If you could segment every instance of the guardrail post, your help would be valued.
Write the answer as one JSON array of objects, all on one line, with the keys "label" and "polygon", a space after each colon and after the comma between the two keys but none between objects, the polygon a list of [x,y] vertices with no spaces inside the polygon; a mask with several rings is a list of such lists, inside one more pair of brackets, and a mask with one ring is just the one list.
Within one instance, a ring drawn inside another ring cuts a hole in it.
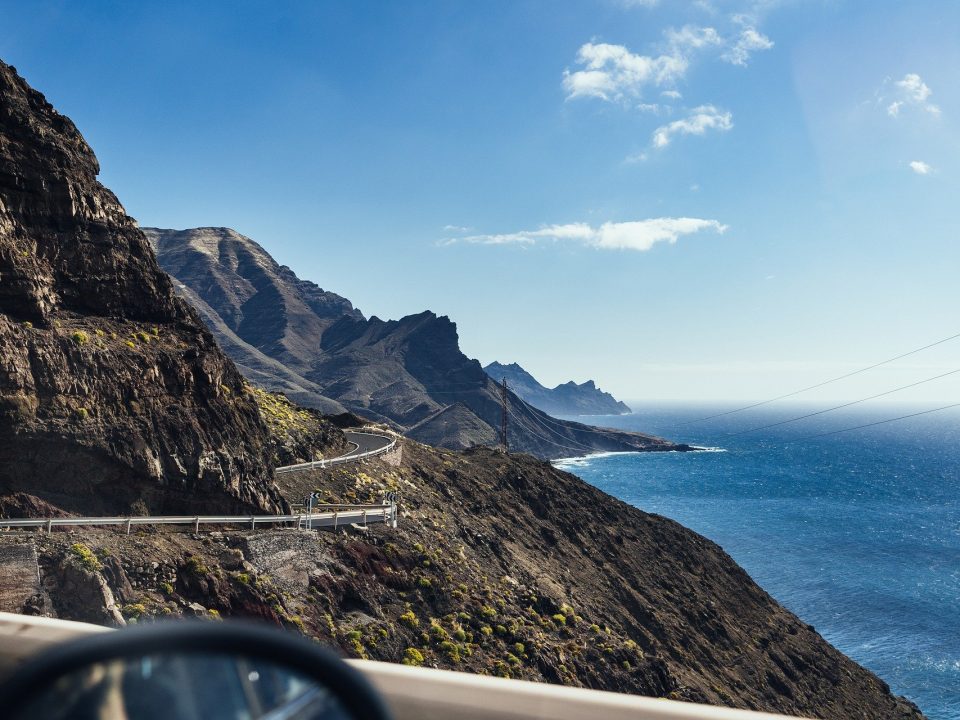
[{"label": "guardrail post", "polygon": [[255,530],[255,526],[256,520],[255,516],[251,516],[250,521],[251,519],[251,530]]},{"label": "guardrail post", "polygon": [[126,523],[126,534],[129,535],[131,531],[132,520],[131,518],[127,518]]},{"label": "guardrail post", "polygon": [[200,520],[199,516],[195,516],[195,533],[199,533],[199,530]]},{"label": "guardrail post", "polygon": [[48,533],[52,533],[53,520],[48,518],[47,522],[46,529]]},{"label": "guardrail post", "polygon": [[392,501],[391,506],[392,528],[396,529],[398,527],[397,510],[397,505],[396,501]]},{"label": "guardrail post", "polygon": [[363,510],[362,516],[364,529],[367,529],[367,511]]},{"label": "guardrail post", "polygon": [[338,515],[339,515],[338,511],[335,511],[333,515],[334,515],[334,533],[338,532],[337,531],[338,525]]}]

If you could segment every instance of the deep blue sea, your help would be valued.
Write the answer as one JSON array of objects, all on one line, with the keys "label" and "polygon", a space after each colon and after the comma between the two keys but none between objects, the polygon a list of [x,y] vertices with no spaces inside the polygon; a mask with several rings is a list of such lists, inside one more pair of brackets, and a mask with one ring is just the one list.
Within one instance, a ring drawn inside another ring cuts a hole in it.
[{"label": "deep blue sea", "polygon": [[674,406],[646,409],[631,415],[577,418],[598,425],[638,430],[722,451],[687,453],[616,454],[558,461],[558,465],[599,488],[642,509],[672,518],[719,543],[762,587],[842,651],[886,680],[894,691],[915,701],[931,720],[960,720],[960,413],[953,410],[816,439],[803,437],[901,415],[924,408],[888,406],[870,411],[838,412],[762,431],[730,436],[738,432],[800,415],[811,408],[796,405],[774,409],[760,408],[693,424],[689,421],[723,411],[723,407]]}]

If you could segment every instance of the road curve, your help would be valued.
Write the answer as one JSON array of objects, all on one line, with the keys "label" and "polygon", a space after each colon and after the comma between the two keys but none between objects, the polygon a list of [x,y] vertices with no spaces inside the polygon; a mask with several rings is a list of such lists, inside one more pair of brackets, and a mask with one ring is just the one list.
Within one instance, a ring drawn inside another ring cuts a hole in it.
[{"label": "road curve", "polygon": [[349,444],[355,446],[350,451],[337,457],[285,466],[275,468],[275,473],[279,474],[327,467],[352,462],[379,455],[389,450],[397,444],[397,438],[377,433],[358,431],[343,431]]},{"label": "road curve", "polygon": [[385,435],[356,431],[345,431],[344,434],[348,442],[356,446],[353,450],[336,458],[343,459],[384,449],[392,443],[394,439]]}]

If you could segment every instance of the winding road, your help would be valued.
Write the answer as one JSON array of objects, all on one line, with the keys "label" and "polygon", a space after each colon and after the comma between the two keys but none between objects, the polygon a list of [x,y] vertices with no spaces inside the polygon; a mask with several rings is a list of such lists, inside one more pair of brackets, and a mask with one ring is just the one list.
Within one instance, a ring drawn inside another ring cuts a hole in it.
[{"label": "winding road", "polygon": [[275,468],[275,474],[279,474],[328,467],[351,462],[379,455],[389,451],[396,446],[397,438],[378,433],[354,430],[356,431],[343,431],[348,443],[354,446],[352,450],[338,457],[279,467]]}]

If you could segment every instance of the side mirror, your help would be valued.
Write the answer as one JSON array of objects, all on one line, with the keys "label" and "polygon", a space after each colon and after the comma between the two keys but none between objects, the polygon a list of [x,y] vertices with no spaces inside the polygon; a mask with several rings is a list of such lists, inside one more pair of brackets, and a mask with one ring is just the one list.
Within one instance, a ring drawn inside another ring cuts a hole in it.
[{"label": "side mirror", "polygon": [[57,646],[32,659],[0,686],[0,707],[8,720],[251,720],[390,720],[384,703],[362,675],[328,651],[301,637],[271,628],[235,622],[169,622],[99,634]]}]

